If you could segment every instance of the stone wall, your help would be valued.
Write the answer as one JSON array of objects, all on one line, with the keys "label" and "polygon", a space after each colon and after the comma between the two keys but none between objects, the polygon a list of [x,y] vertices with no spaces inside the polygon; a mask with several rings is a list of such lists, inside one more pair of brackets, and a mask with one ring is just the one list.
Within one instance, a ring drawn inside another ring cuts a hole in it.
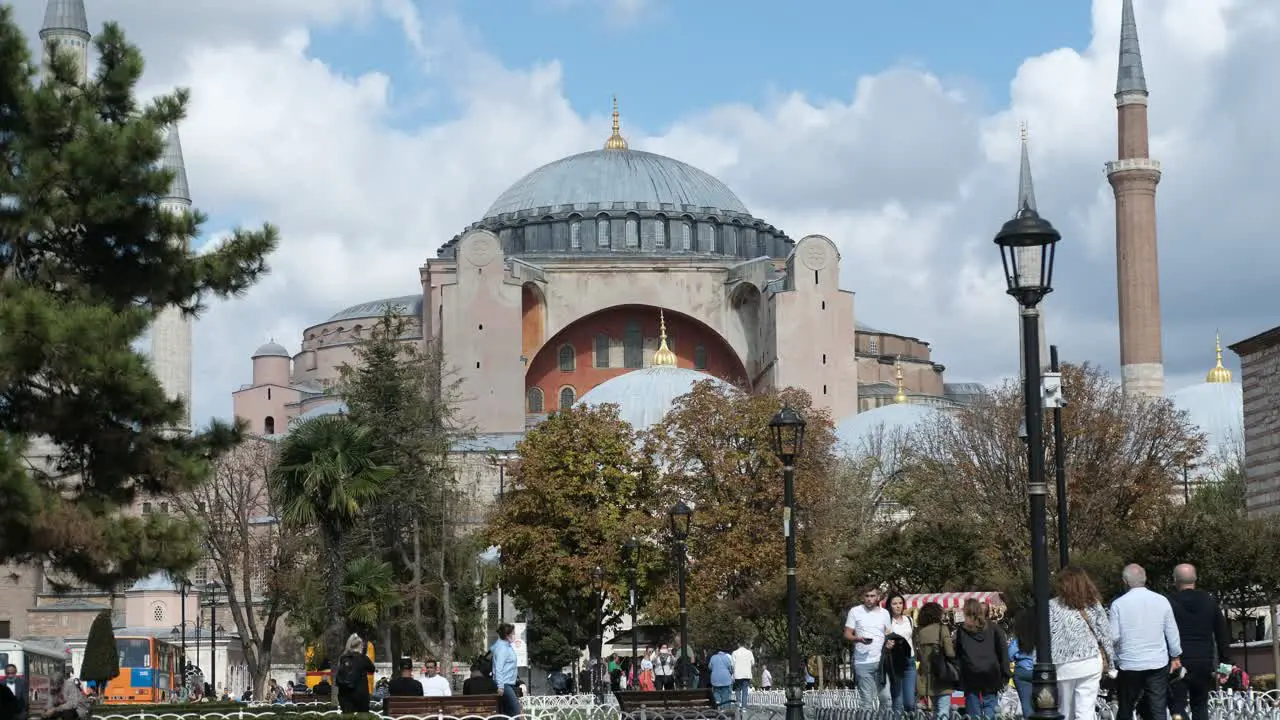
[{"label": "stone wall", "polygon": [[1244,403],[1245,460],[1247,484],[1246,496],[1249,513],[1254,516],[1280,512],[1280,326],[1231,346],[1241,359]]}]

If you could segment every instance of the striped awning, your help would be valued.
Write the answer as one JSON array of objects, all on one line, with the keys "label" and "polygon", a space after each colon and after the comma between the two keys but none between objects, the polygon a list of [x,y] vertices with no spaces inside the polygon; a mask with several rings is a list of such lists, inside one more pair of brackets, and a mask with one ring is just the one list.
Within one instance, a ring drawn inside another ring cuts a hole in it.
[{"label": "striped awning", "polygon": [[939,604],[945,609],[962,609],[965,602],[971,598],[992,606],[1004,606],[1004,600],[998,592],[951,592],[945,593],[906,594],[905,597],[907,609],[918,609],[928,602],[935,602]]}]

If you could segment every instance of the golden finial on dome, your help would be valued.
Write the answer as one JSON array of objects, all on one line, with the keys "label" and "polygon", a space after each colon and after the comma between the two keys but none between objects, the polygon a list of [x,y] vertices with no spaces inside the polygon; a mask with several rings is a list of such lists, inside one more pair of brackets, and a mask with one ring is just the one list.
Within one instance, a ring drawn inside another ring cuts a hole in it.
[{"label": "golden finial on dome", "polygon": [[618,109],[617,97],[614,94],[613,99],[612,124],[612,133],[604,145],[604,149],[609,150],[625,150],[629,149],[628,142],[620,135],[620,115]]},{"label": "golden finial on dome", "polygon": [[897,392],[894,397],[894,402],[900,404],[906,404],[909,400],[905,388],[904,375],[902,367],[901,358],[899,358],[895,361]]},{"label": "golden finial on dome", "polygon": [[652,361],[652,367],[677,367],[677,356],[668,348],[664,313],[660,308],[660,323],[659,346],[655,352]]},{"label": "golden finial on dome", "polygon": [[1224,367],[1222,360],[1222,348],[1219,334],[1215,332],[1216,363],[1215,367],[1208,372],[1206,378],[1206,383],[1232,383],[1232,374],[1230,370]]}]

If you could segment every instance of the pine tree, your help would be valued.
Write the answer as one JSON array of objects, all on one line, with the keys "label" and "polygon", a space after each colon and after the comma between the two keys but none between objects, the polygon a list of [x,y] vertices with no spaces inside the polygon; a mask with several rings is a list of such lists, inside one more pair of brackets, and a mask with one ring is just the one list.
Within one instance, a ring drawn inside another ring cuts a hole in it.
[{"label": "pine tree", "polygon": [[112,615],[110,611],[102,611],[95,619],[91,626],[79,675],[82,680],[94,681],[100,689],[110,680],[118,676],[120,671],[118,650],[112,626]]},{"label": "pine tree", "polygon": [[[166,129],[184,118],[189,93],[181,89],[143,104],[134,96],[144,59],[116,25],[108,23],[95,41],[101,64],[83,81],[66,53],[52,59],[50,76],[39,84],[26,39],[14,22],[12,6],[0,6],[0,234],[0,498],[0,562],[41,562],[82,582],[107,588],[161,569],[184,569],[198,556],[193,526],[160,516],[126,517],[119,512],[141,495],[167,495],[193,488],[209,474],[212,460],[237,442],[240,429],[220,422],[188,437],[164,431],[182,421],[182,403],[167,398],[145,357],[133,348],[157,315],[168,306],[197,315],[208,298],[241,294],[267,271],[265,258],[278,242],[274,228],[236,232],[210,252],[188,251],[205,218],[200,212],[173,215],[158,207],[174,176],[160,167]],[[51,447],[49,464],[29,462],[35,443]]]}]

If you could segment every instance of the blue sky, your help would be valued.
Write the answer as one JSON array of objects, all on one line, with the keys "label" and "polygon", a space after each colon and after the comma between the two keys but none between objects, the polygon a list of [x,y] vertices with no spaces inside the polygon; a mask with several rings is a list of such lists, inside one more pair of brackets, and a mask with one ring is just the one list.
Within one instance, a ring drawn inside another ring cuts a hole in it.
[{"label": "blue sky", "polygon": [[[611,93],[618,93],[627,124],[657,133],[678,117],[723,104],[766,102],[774,93],[799,91],[814,99],[851,99],[857,79],[899,64],[923,68],[973,92],[985,110],[1008,105],[1010,73],[1026,58],[1060,47],[1084,48],[1090,39],[1090,3],[1075,0],[1031,5],[1020,0],[985,0],[979,4],[941,0],[771,2],[766,0],[649,0],[640,16],[623,21],[589,0],[536,0],[501,4],[473,1],[430,3],[433,12],[456,13],[473,41],[508,67],[527,67],[556,60],[562,65],[566,95],[578,113],[607,113]],[[449,99],[431,94],[429,102],[419,102],[431,90],[396,24],[385,17],[371,22],[323,28],[313,34],[312,53],[350,76],[376,70],[389,75],[405,108],[405,123],[448,119],[452,110]]]}]

